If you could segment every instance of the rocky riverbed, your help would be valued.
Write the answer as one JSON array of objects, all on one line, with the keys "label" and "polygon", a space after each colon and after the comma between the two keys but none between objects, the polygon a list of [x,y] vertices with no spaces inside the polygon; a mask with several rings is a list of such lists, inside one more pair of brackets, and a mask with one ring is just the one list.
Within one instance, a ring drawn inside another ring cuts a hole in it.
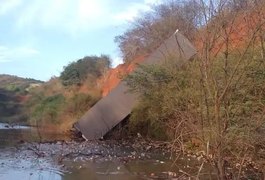
[{"label": "rocky riverbed", "polygon": [[12,180],[12,170],[9,174],[8,169],[14,169],[13,174],[20,173],[33,179],[39,179],[35,176],[41,175],[43,179],[98,179],[151,179],[172,179],[176,178],[189,179],[189,173],[197,171],[200,165],[197,159],[187,158],[179,158],[177,165],[172,166],[173,163],[171,154],[164,147],[162,151],[163,143],[159,144],[140,140],[142,141],[125,141],[121,142],[115,141],[85,141],[81,142],[71,141],[59,141],[42,143],[30,142],[24,142],[14,147],[9,147],[0,153],[0,177],[8,177]]},{"label": "rocky riverbed", "polygon": [[[51,180],[94,179],[119,179],[124,180],[129,179],[188,179],[192,178],[209,179],[216,179],[216,173],[213,169],[213,165],[207,162],[203,153],[196,153],[188,152],[183,155],[178,156],[171,154],[172,148],[170,143],[150,141],[141,137],[135,137],[130,139],[124,140],[85,141],[80,139],[74,139],[70,137],[46,132],[40,136],[39,132],[29,127],[20,126],[11,128],[4,125],[0,127],[0,179],[17,180],[17,179],[26,180],[30,179]],[[248,164],[242,168],[242,178],[247,177],[262,177],[255,171],[257,175],[251,176],[254,164]],[[229,168],[228,175],[233,172],[238,171],[238,169]]]}]

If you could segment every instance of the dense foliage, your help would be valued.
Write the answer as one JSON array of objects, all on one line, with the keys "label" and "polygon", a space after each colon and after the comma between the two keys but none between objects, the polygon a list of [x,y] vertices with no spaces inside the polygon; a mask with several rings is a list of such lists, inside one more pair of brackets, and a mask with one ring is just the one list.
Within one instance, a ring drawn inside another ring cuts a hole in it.
[{"label": "dense foliage", "polygon": [[[235,76],[235,81],[232,81],[224,98],[221,102],[216,102],[215,96],[225,90],[226,86],[226,73],[222,67],[223,57],[216,58],[211,67],[212,74],[214,78],[213,84],[205,85],[202,81],[202,75],[200,71],[200,59],[188,62],[180,67],[172,65],[175,63],[159,65],[140,66],[136,72],[128,76],[126,80],[132,91],[136,92],[140,94],[140,101],[134,109],[129,121],[129,130],[133,133],[140,133],[144,136],[160,140],[172,140],[177,151],[205,151],[217,158],[221,156],[231,163],[239,157],[247,156],[250,159],[254,160],[262,165],[265,146],[264,132],[265,128],[264,114],[265,104],[265,59],[257,58],[257,54],[253,54],[248,54],[243,58],[244,63],[237,69]],[[231,74],[238,61],[239,55],[234,55],[229,58],[229,65],[227,68]],[[221,154],[217,155],[220,141],[222,144]],[[221,141],[218,131],[221,127]],[[211,159],[214,163],[218,159]],[[216,116],[221,120],[217,122]]]},{"label": "dense foliage", "polygon": [[58,119],[57,118],[60,112],[61,112],[60,110],[63,106],[65,103],[65,98],[62,94],[58,94],[56,95],[51,96],[47,97],[44,97],[36,106],[32,116],[37,122],[35,123],[40,123],[46,121],[46,122],[48,121],[52,123],[58,123]]},{"label": "dense foliage", "polygon": [[179,68],[173,60],[161,66],[157,65],[140,66],[136,72],[128,76],[126,80],[132,91],[135,91],[141,95],[141,101],[135,108],[131,116],[131,130],[137,132],[139,131],[143,135],[159,139],[170,139],[174,138],[174,134],[176,122],[181,121],[180,119],[185,117],[184,112],[189,112],[190,108],[195,107],[195,98],[195,96],[199,93],[195,91],[198,80],[198,71],[192,68],[191,63]]},{"label": "dense foliage", "polygon": [[103,75],[106,70],[110,67],[111,63],[111,61],[109,57],[105,55],[101,55],[100,57],[94,56],[87,56],[83,58],[73,62],[66,66],[65,66],[63,71],[60,76],[60,78],[62,81],[63,85],[67,86],[74,85],[81,85],[88,77],[92,81],[94,81],[102,75]]}]

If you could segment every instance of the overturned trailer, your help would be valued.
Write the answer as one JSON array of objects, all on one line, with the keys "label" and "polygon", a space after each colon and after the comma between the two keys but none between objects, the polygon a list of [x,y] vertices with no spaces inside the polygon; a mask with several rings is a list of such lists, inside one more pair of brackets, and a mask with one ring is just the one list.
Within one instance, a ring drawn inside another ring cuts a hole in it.
[{"label": "overturned trailer", "polygon": [[[78,122],[74,124],[75,128],[82,133],[83,137],[88,140],[92,140],[101,138],[113,128],[127,117],[131,112],[134,106],[137,102],[137,95],[128,91],[128,88],[125,81],[121,81],[107,96],[103,98],[95,104],[92,108],[88,110]],[[168,58],[173,57],[177,61],[184,60],[188,60],[197,53],[194,47],[183,35],[176,31],[175,33],[166,40],[149,56],[141,64],[151,64],[160,63],[167,60]]]}]

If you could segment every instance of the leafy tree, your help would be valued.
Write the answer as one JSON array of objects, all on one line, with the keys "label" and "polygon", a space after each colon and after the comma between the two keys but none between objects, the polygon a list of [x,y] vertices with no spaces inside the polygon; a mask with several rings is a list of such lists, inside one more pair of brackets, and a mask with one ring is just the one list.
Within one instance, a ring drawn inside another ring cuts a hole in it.
[{"label": "leafy tree", "polygon": [[100,57],[96,56],[87,56],[83,58],[71,63],[65,67],[64,66],[64,71],[61,73],[60,78],[62,81],[63,85],[67,86],[74,85],[81,85],[88,77],[92,77],[91,79],[92,81],[99,77],[103,75],[106,70],[110,67],[111,63],[111,61],[109,57],[105,55],[101,55]]}]

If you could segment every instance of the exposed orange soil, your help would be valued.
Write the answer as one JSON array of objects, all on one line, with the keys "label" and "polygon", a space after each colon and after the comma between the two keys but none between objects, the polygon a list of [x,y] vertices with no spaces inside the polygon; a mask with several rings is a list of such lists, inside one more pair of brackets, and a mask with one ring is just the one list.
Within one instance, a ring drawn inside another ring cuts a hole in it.
[{"label": "exposed orange soil", "polygon": [[129,63],[121,64],[119,65],[115,68],[109,70],[104,77],[99,80],[98,83],[101,86],[102,94],[103,97],[107,95],[114,87],[116,87],[123,77],[131,72],[136,68],[137,64],[141,62],[147,57],[144,56],[142,56],[135,59]]},{"label": "exposed orange soil", "polygon": [[256,32],[259,28],[265,30],[265,26],[264,22],[265,16],[265,7],[263,10],[255,11],[256,10],[251,11],[241,12],[236,15],[237,16],[225,17],[228,18],[228,24],[226,28],[221,28],[221,30],[215,27],[214,22],[211,22],[209,26],[209,30],[203,29],[199,32],[195,41],[194,44],[198,50],[199,53],[203,53],[203,51],[206,47],[205,46],[206,42],[212,42],[207,45],[212,45],[209,47],[212,55],[214,56],[224,51],[228,42],[229,47],[229,51],[237,50],[246,46],[251,40],[255,45],[259,46],[261,41],[260,40],[261,35]]}]

